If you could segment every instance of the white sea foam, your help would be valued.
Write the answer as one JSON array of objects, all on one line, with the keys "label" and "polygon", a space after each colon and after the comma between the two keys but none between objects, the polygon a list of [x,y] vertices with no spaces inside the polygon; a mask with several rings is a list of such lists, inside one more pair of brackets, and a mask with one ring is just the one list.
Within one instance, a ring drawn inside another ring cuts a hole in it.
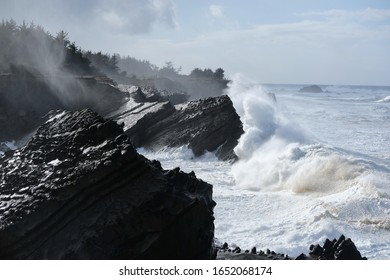
[{"label": "white sea foam", "polygon": [[4,154],[4,151],[11,150],[16,150],[18,148],[16,142],[17,141],[11,140],[13,141],[0,142],[0,156]]},{"label": "white sea foam", "polygon": [[[366,178],[360,178],[362,185],[357,185],[320,196],[313,196],[308,192],[296,194],[292,192],[280,191],[267,191],[255,192],[238,187],[231,171],[231,165],[226,162],[221,162],[211,153],[196,159],[188,148],[182,147],[175,149],[166,149],[158,152],[154,152],[138,149],[141,153],[148,157],[160,160],[164,168],[169,169],[179,166],[186,172],[195,171],[197,177],[213,184],[213,197],[217,204],[214,210],[215,214],[215,235],[218,240],[249,249],[254,246],[264,250],[268,248],[294,256],[308,251],[308,245],[312,243],[322,243],[327,238],[338,238],[342,233],[353,239],[361,252],[369,258],[389,258],[390,247],[389,226],[390,196],[380,192],[376,188],[378,181],[376,176],[368,174]],[[383,183],[388,182],[389,178],[383,178]]]},{"label": "white sea foam", "polygon": [[377,101],[379,103],[390,102],[390,96],[387,96]]},{"label": "white sea foam", "polygon": [[232,171],[237,185],[251,190],[266,191],[288,190],[296,193],[327,194],[343,190],[354,185],[355,181],[365,168],[355,161],[330,148],[320,144],[314,144],[306,132],[295,123],[288,119],[278,110],[277,103],[271,101],[268,94],[258,85],[249,87],[246,80],[238,75],[230,87],[229,92],[234,104],[242,118],[245,132],[240,139],[235,151],[240,159],[237,163],[233,165]]},{"label": "white sea foam", "polygon": [[11,140],[13,141],[8,141],[4,143],[8,148],[12,150],[16,150],[18,148],[16,144],[15,140]]}]

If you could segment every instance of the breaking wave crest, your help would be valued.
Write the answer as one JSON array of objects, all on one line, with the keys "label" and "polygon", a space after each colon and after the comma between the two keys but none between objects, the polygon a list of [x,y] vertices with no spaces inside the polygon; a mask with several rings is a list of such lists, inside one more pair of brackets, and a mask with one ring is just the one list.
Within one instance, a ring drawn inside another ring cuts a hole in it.
[{"label": "breaking wave crest", "polygon": [[390,101],[390,96],[387,96],[383,98],[375,102],[382,103],[389,103]]},{"label": "breaking wave crest", "polygon": [[342,150],[319,143],[295,122],[285,117],[278,105],[275,96],[267,92],[260,86],[238,75],[230,85],[228,93],[233,101],[235,107],[243,122],[245,132],[241,137],[235,151],[239,158],[238,162],[233,165],[232,172],[238,186],[255,191],[278,191],[282,190],[300,194],[307,194],[319,196],[340,192],[355,186],[363,187],[367,186],[365,179],[371,171],[369,163],[356,158]]}]

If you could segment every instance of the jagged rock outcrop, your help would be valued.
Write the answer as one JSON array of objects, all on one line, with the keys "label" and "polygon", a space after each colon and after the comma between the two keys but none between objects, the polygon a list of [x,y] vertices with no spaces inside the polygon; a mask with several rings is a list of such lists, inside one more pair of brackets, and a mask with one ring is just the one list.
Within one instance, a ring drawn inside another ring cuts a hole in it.
[{"label": "jagged rock outcrop", "polygon": [[136,102],[140,103],[149,102],[162,102],[169,101],[173,105],[184,103],[188,101],[190,96],[184,92],[170,92],[167,90],[160,90],[153,87],[143,87],[128,85],[119,85],[119,87],[122,91],[127,92],[129,97],[133,98]]},{"label": "jagged rock outcrop", "polygon": [[224,260],[230,259],[231,260],[293,260],[291,259],[300,260],[366,260],[368,259],[362,256],[350,238],[346,239],[344,235],[340,235],[339,239],[333,239],[333,241],[326,239],[323,245],[310,245],[309,250],[309,254],[307,255],[303,253],[293,258],[284,253],[277,253],[268,249],[258,251],[254,246],[250,251],[248,250],[242,251],[241,248],[237,247],[232,248],[226,243],[220,246],[216,246],[217,254],[217,259]]},{"label": "jagged rock outcrop", "polygon": [[5,259],[207,259],[213,257],[213,235],[214,231],[213,214],[212,186],[196,178],[194,173],[187,174],[177,169],[166,171],[161,168],[159,162],[147,160],[136,152],[123,132],[122,128],[114,122],[102,118],[90,110],[83,110],[73,113],[62,111],[52,112],[45,123],[40,127],[27,145],[0,157],[0,258]]},{"label": "jagged rock outcrop", "polygon": [[196,156],[202,155],[205,151],[216,151],[216,155],[221,159],[231,159],[234,157],[233,150],[237,144],[239,138],[243,132],[241,121],[234,108],[232,102],[228,96],[219,96],[221,97],[208,98],[190,102],[181,107],[168,117],[143,129],[143,146],[156,149],[166,146],[174,147],[188,144]]},{"label": "jagged rock outcrop", "polygon": [[300,89],[299,92],[310,93],[321,93],[323,92],[321,88],[319,86],[315,85],[310,85],[312,86],[306,86]]},{"label": "jagged rock outcrop", "polygon": [[201,155],[207,151],[215,151],[217,156],[223,160],[235,159],[233,149],[237,144],[239,138],[243,132],[242,124],[239,117],[234,108],[232,102],[228,96],[220,96],[188,102],[174,107],[169,102],[157,102],[135,103],[132,99],[121,108],[108,116],[116,121],[124,123],[124,128],[125,132],[130,138],[135,147],[145,147],[157,150],[163,147],[177,147],[186,145],[194,151],[195,156]]},{"label": "jagged rock outcrop", "polygon": [[356,247],[354,243],[350,238],[346,239],[344,235],[340,235],[339,239],[334,239],[331,241],[328,239],[326,239],[322,247],[319,244],[315,245],[312,244],[309,249],[310,249],[309,256],[314,259],[331,260],[363,260],[367,258],[361,256],[361,254]]}]

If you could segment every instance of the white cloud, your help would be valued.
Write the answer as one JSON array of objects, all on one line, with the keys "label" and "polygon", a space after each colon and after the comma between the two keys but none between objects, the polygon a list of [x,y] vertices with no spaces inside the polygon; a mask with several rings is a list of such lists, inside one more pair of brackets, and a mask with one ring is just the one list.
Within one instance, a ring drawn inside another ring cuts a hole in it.
[{"label": "white cloud", "polygon": [[150,32],[155,25],[161,24],[173,29],[177,26],[175,8],[172,0],[147,0],[143,1],[135,0],[100,0],[95,10],[99,18],[110,28],[119,29],[128,34],[141,34]]},{"label": "white cloud", "polygon": [[[161,63],[160,53],[164,53],[165,59],[175,61],[177,65],[183,66],[184,72],[189,72],[195,67],[222,67],[229,73],[241,71],[255,79],[259,79],[266,82],[305,83],[388,84],[388,78],[384,70],[390,62],[390,56],[386,48],[390,43],[390,23],[382,21],[367,24],[355,16],[338,20],[328,17],[313,18],[289,23],[269,24],[256,25],[249,28],[236,30],[226,30],[204,34],[190,41],[174,40],[168,40],[152,43],[143,42],[138,45],[148,47],[138,48],[138,56],[147,58],[157,63]],[[159,53],[153,52],[153,45],[159,45]],[[379,16],[387,12],[380,13],[374,12]]]},{"label": "white cloud", "polygon": [[116,12],[111,10],[112,11],[103,11],[102,16],[103,20],[110,26],[118,29],[123,28],[126,24],[126,20],[120,17]]},{"label": "white cloud", "polygon": [[352,20],[377,21],[386,20],[390,19],[390,9],[378,9],[369,8],[365,9],[352,11],[350,10],[340,10],[334,9],[325,11],[317,12],[309,12],[297,14],[298,16],[309,17],[313,16],[318,17],[324,17],[329,19],[346,20]]},{"label": "white cloud", "polygon": [[212,16],[216,18],[223,18],[224,16],[223,11],[223,7],[218,5],[210,5],[209,7],[209,11]]}]

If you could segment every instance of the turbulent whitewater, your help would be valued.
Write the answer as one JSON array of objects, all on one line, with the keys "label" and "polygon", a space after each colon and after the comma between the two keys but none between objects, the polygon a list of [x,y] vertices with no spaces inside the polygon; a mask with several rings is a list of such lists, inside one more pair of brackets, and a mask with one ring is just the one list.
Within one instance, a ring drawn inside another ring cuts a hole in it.
[{"label": "turbulent whitewater", "polygon": [[234,164],[218,161],[212,153],[196,159],[188,148],[169,149],[158,152],[139,151],[148,157],[160,160],[165,168],[179,166],[186,171],[195,171],[198,177],[214,185],[216,239],[221,242],[238,245],[242,248],[256,247],[262,249],[268,248],[294,256],[308,250],[308,244],[322,242],[327,238],[338,238],[342,233],[354,240],[362,255],[372,259],[390,259],[390,105],[387,101],[390,94],[390,87],[322,86],[323,93],[299,93],[300,85],[257,85],[238,75],[230,85],[228,92],[243,122],[245,133],[234,150],[241,159]]}]

